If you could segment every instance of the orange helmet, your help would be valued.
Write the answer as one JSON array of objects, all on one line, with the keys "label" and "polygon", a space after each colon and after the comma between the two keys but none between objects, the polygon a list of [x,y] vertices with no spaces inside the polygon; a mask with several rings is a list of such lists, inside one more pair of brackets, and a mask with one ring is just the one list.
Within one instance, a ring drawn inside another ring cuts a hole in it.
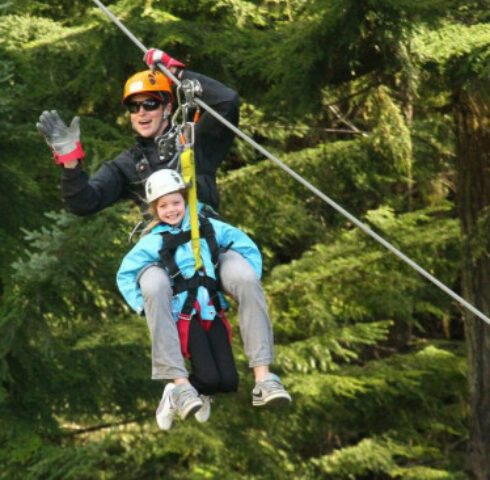
[{"label": "orange helmet", "polygon": [[[123,104],[131,96],[136,94],[147,93],[153,96],[152,93],[156,94],[159,92],[166,92],[170,97],[171,101],[173,101],[173,95],[171,89],[171,84],[168,78],[164,74],[159,71],[152,72],[152,70],[144,70],[133,75],[126,81],[123,94]],[[161,96],[157,97],[161,100]]]}]

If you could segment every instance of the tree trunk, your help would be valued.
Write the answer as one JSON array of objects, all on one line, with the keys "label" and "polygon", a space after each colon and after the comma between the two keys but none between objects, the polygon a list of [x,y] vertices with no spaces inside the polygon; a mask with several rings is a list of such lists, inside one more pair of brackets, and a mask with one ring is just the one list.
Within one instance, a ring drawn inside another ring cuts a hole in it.
[{"label": "tree trunk", "polygon": [[[457,92],[454,113],[456,130],[457,152],[458,195],[457,202],[464,237],[462,283],[463,297],[486,315],[490,314],[490,144],[490,108],[485,102],[484,96],[477,93],[462,90]],[[469,439],[468,468],[477,480],[490,480],[490,326],[465,310],[464,315],[468,359],[469,413]]]}]

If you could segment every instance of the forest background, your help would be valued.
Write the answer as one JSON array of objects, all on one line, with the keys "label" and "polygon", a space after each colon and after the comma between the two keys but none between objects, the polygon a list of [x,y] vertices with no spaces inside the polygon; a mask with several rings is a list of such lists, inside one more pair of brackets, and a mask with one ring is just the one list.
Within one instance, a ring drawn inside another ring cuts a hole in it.
[{"label": "forest background", "polygon": [[[128,246],[128,234],[140,216],[132,204],[122,203],[87,219],[66,213],[59,191],[60,174],[34,124],[43,109],[57,109],[66,122],[80,114],[85,167],[90,173],[133,143],[128,117],[121,105],[122,86],[129,75],[144,68],[141,52],[88,0],[17,0],[0,5],[0,413],[0,479],[319,479],[490,479],[490,326],[468,314],[450,298],[239,139],[218,174],[222,215],[251,235],[261,247],[265,262],[264,282],[277,343],[275,368],[292,394],[294,403],[288,410],[258,410],[251,407],[253,379],[242,350],[233,303],[231,314],[241,385],[237,395],[216,397],[210,422],[200,425],[192,419],[163,434],[153,419],[163,385],[150,380],[150,345],[145,321],[128,311],[115,287],[115,271]],[[490,11],[487,1],[419,0],[196,0],[192,2],[140,0],[106,1],[107,5],[147,47],[160,47],[196,70],[235,88],[241,95],[241,129],[484,313],[490,314],[489,249],[490,162],[489,95]]]}]

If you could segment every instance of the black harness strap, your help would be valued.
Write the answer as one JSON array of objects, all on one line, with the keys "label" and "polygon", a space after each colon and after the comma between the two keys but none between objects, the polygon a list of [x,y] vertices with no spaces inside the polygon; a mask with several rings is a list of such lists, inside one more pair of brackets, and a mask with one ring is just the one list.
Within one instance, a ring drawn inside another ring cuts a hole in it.
[{"label": "black harness strap", "polygon": [[212,262],[215,268],[216,277],[218,280],[218,270],[219,248],[218,244],[216,240],[214,229],[210,221],[206,217],[202,217],[200,231],[200,235],[206,239],[211,255]]},{"label": "black harness strap", "polygon": [[174,296],[184,291],[188,292],[186,300],[180,313],[188,316],[192,313],[197,297],[198,286],[202,286],[207,289],[211,300],[217,310],[221,312],[222,308],[218,293],[218,270],[219,248],[215,235],[214,229],[210,221],[205,217],[200,216],[200,236],[206,240],[211,256],[212,262],[215,268],[216,279],[196,271],[194,275],[190,278],[184,277],[175,260],[175,254],[177,247],[192,240],[190,231],[181,232],[177,234],[172,234],[169,232],[162,232],[163,242],[163,246],[159,253],[163,265],[173,281],[172,285]]}]

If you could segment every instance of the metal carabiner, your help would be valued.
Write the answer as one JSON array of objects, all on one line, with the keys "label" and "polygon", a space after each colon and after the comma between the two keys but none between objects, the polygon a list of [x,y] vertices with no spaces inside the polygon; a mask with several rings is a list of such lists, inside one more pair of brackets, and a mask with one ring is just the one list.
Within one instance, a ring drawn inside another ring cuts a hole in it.
[{"label": "metal carabiner", "polygon": [[181,138],[181,142],[184,148],[193,148],[195,141],[195,122],[185,122],[181,124],[180,134]]}]

